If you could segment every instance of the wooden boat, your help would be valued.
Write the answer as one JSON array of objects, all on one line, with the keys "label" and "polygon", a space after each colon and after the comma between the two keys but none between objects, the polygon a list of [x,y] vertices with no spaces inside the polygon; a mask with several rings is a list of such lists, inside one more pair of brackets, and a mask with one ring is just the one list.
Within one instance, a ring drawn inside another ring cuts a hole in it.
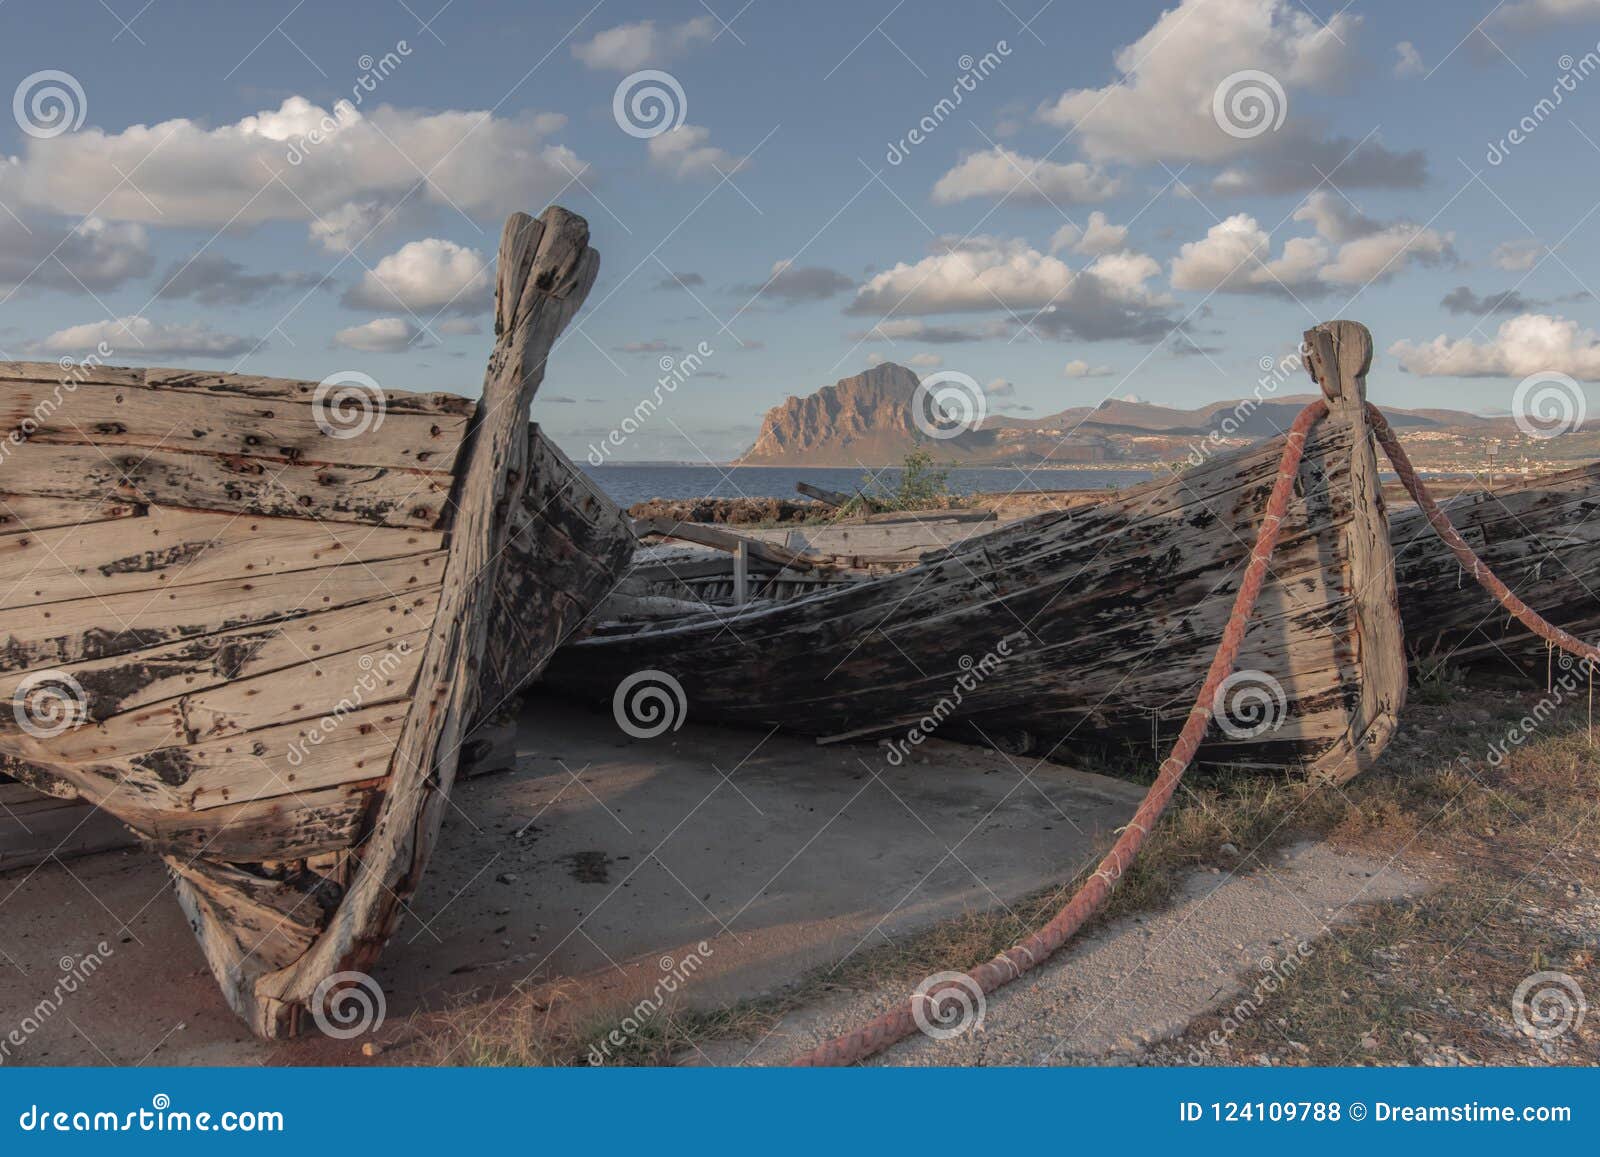
[{"label": "wooden boat", "polygon": [[[478,716],[461,748],[458,779],[502,769],[515,761],[514,739],[522,689],[539,675],[556,647],[590,629],[594,611],[615,589],[637,545],[629,521],[535,424],[529,426],[528,466],[519,503],[512,505],[507,537],[496,571],[496,590],[482,664]],[[0,872],[138,845],[136,833],[88,800],[47,795],[0,773]],[[27,530],[0,499],[0,534]]]},{"label": "wooden boat", "polygon": [[[1480,558],[1524,600],[1550,622],[1590,641],[1600,634],[1600,462],[1501,488],[1463,492],[1441,503],[1454,524]],[[1516,622],[1460,566],[1417,509],[1396,512],[1391,527],[1402,621],[1414,656],[1428,666],[1508,661],[1546,675],[1546,644]]]},{"label": "wooden boat", "polygon": [[[293,1034],[378,956],[425,868],[471,721],[538,664],[572,617],[540,584],[543,554],[559,536],[527,513],[549,462],[530,441],[526,417],[552,344],[587,296],[599,266],[583,219],[552,206],[538,220],[516,213],[503,231],[497,270],[495,343],[480,400],[390,391],[338,397],[339,375],[321,384],[199,372],[7,363],[0,366],[0,395],[14,429],[1,482],[7,522],[0,529],[0,683],[14,710],[0,714],[0,771],[50,795],[87,800],[130,826],[171,868],[179,897],[228,1002],[262,1036]],[[599,528],[570,539],[556,576],[614,557]],[[521,562],[513,576],[500,564],[505,550]]]},{"label": "wooden boat", "polygon": [[[558,651],[546,676],[555,688],[627,709],[618,691],[646,679],[680,694],[689,717],[788,729],[825,738],[936,734],[1043,753],[1068,740],[1150,751],[1180,730],[1215,649],[1276,474],[1283,439],[1272,440],[1136,487],[1087,509],[1036,516],[954,544],[897,573],[834,585],[800,597],[693,611],[685,600],[674,614],[600,625],[589,638]],[[1386,744],[1405,696],[1406,673],[1386,515],[1363,407],[1372,340],[1363,326],[1337,321],[1307,332],[1311,366],[1331,409],[1310,435],[1283,535],[1239,660],[1241,701],[1218,706],[1264,708],[1265,725],[1237,719],[1201,747],[1203,761],[1303,769],[1335,780],[1354,775]]]}]

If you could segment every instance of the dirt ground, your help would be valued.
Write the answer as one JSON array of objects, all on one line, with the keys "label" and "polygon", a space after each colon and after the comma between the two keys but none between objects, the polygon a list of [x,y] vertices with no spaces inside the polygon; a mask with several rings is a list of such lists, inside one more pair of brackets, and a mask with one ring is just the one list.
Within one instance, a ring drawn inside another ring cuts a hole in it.
[{"label": "dirt ground", "polygon": [[[43,1064],[776,1063],[898,1001],[934,972],[970,967],[1047,918],[1136,804],[1143,788],[1120,778],[934,741],[897,769],[871,744],[820,747],[796,738],[692,725],[652,741],[629,738],[606,716],[543,700],[521,718],[518,768],[460,784],[434,866],[376,975],[387,1017],[375,1034],[270,1045],[253,1040],[221,1002],[156,861],[140,852],[112,853],[0,876],[0,1013],[8,1027],[25,1019],[72,961],[97,952],[103,966],[0,1061]],[[1190,781],[1104,916],[1046,966],[986,1000],[981,1018],[947,1040],[918,1035],[874,1064],[1600,1063],[1600,1014],[1583,1015],[1600,984],[1593,963],[1600,946],[1600,762],[1579,706],[1545,719],[1532,739],[1498,753],[1494,741],[1537,706],[1542,688],[1498,683],[1475,687],[1451,673],[1415,686],[1402,732],[1376,769],[1340,789],[1201,775]],[[1571,1008],[1555,1034],[1528,1029],[1527,981]]]}]

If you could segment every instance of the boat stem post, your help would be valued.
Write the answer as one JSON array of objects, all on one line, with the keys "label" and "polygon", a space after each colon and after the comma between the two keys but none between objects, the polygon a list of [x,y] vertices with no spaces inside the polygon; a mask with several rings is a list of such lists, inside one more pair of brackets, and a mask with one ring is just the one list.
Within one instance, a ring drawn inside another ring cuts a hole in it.
[{"label": "boat stem post", "polygon": [[1338,320],[1317,325],[1304,333],[1303,353],[1308,370],[1328,401],[1330,422],[1348,425],[1353,433],[1349,468],[1350,518],[1343,528],[1347,566],[1345,593],[1357,606],[1350,661],[1360,665],[1362,697],[1343,745],[1333,748],[1310,770],[1316,778],[1341,782],[1367,768],[1395,730],[1406,693],[1407,671],[1392,549],[1372,433],[1366,417],[1366,377],[1372,361],[1373,343],[1369,329],[1356,321]]}]

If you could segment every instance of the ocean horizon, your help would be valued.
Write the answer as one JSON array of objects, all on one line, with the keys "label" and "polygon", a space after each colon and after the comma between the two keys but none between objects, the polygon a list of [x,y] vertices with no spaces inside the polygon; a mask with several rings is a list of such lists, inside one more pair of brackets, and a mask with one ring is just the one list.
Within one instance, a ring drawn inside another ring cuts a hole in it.
[{"label": "ocean horizon", "polygon": [[[654,463],[607,463],[598,467],[579,463],[605,494],[624,507],[650,499],[731,498],[799,498],[794,484],[803,481],[826,489],[848,492],[863,488],[889,492],[897,487],[903,470],[897,466],[870,471],[859,468],[748,466]],[[1051,467],[1043,468],[997,467],[949,467],[947,483],[955,494],[1027,492],[1129,487],[1152,476],[1151,470],[1140,468]]]}]

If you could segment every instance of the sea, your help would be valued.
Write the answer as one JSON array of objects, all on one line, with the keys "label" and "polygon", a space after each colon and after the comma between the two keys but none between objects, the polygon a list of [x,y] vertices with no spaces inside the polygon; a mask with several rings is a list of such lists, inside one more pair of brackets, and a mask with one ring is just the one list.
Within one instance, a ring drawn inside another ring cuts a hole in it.
[{"label": "sea", "polygon": [[[857,468],[730,466],[658,464],[606,464],[597,467],[580,463],[605,494],[624,507],[654,498],[677,499],[708,497],[798,497],[794,487],[799,480],[827,489],[848,492],[861,488],[893,492],[902,472],[897,466],[873,473]],[[1030,471],[1013,467],[949,468],[947,485],[958,494],[1128,487],[1151,477],[1151,471],[1137,469],[1053,468]]]}]

